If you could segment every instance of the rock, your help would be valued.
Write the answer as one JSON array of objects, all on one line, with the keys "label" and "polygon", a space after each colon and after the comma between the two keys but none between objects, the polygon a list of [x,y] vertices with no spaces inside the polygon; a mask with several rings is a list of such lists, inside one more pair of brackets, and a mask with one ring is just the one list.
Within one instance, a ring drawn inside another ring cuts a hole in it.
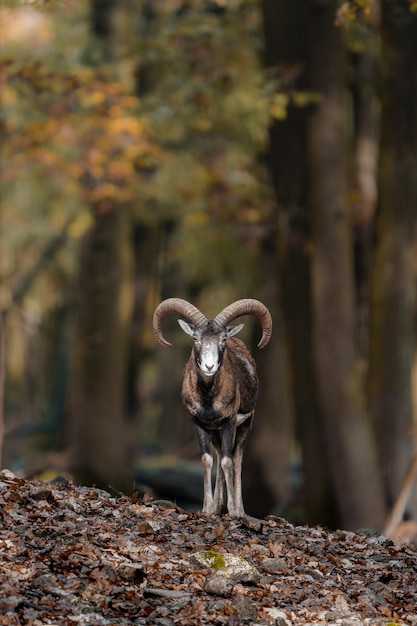
[{"label": "rock", "polygon": [[283,573],[287,567],[287,564],[284,558],[267,558],[263,559],[261,563],[262,569],[269,573]]},{"label": "rock", "polygon": [[258,533],[262,531],[262,521],[259,519],[245,514],[241,520],[241,523],[246,527]]},{"label": "rock", "polygon": [[4,479],[5,480],[12,480],[16,479],[16,475],[14,473],[7,469],[3,469],[0,473],[0,478]]},{"label": "rock", "polygon": [[212,574],[207,577],[205,581],[204,589],[207,593],[224,597],[229,597],[231,594],[234,586],[234,582],[229,578],[223,575],[217,574]]},{"label": "rock", "polygon": [[55,499],[54,495],[50,489],[44,488],[35,488],[30,490],[29,497],[33,500],[40,501],[44,500],[50,503],[54,503]]},{"label": "rock", "polygon": [[243,620],[248,621],[252,621],[256,619],[258,612],[256,603],[246,596],[238,592],[233,599],[233,607],[237,610],[239,617]]},{"label": "rock", "polygon": [[144,581],[145,575],[142,564],[140,563],[125,563],[117,566],[117,573],[120,578],[124,580],[130,581],[134,583],[140,583]]},{"label": "rock", "polygon": [[267,608],[263,611],[269,615],[270,615],[271,619],[274,619],[275,621],[276,626],[287,626],[291,623],[288,619],[286,612],[278,608],[273,607],[275,608]]},{"label": "rock", "polygon": [[230,579],[237,583],[251,583],[255,584],[259,582],[260,578],[260,574],[254,566],[244,559],[227,552],[222,553],[211,550],[197,552],[192,555],[200,564],[213,570],[219,575]]}]

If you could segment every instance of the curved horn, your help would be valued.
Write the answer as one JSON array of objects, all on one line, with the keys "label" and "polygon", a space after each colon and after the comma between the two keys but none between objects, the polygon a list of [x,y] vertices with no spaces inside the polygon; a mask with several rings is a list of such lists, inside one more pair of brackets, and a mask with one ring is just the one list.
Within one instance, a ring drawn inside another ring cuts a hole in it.
[{"label": "curved horn", "polygon": [[161,302],[155,310],[153,318],[153,329],[155,336],[159,343],[165,346],[171,346],[172,344],[165,340],[162,333],[162,323],[165,318],[172,315],[179,315],[194,325],[199,325],[206,321],[206,317],[199,311],[199,309],[187,301],[180,298],[170,298]]},{"label": "curved horn", "polygon": [[234,302],[226,307],[216,316],[215,321],[221,325],[225,326],[235,319],[243,315],[252,315],[258,318],[262,327],[262,337],[258,344],[259,349],[265,347],[270,340],[272,333],[272,319],[268,309],[263,303],[255,299],[243,299]]}]

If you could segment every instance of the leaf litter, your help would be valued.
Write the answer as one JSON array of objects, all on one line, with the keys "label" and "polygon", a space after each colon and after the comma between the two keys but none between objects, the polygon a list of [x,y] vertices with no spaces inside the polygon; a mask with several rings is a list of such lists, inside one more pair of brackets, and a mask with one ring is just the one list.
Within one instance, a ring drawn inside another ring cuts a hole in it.
[{"label": "leaf litter", "polygon": [[187,626],[220,625],[279,626],[306,625],[375,626],[417,625],[417,550],[409,544],[395,545],[388,539],[372,531],[330,531],[318,527],[294,526],[283,519],[271,516],[263,520],[219,518],[210,518],[202,514],[186,512],[168,503],[146,502],[124,496],[115,497],[105,491],[92,487],[76,487],[66,481],[41,482],[19,479],[6,469],[0,475],[0,624],[6,626],[107,626],[124,625]]}]

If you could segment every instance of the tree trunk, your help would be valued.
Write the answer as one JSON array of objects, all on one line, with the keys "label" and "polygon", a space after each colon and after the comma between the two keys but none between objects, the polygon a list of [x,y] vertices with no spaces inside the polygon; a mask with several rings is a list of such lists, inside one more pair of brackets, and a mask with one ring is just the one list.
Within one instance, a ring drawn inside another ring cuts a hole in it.
[{"label": "tree trunk", "polygon": [[86,238],[81,254],[77,330],[75,338],[74,387],[74,400],[72,409],[72,442],[78,453],[79,472],[77,478],[86,483],[95,482],[103,486],[111,485],[123,491],[131,490],[133,482],[133,453],[134,439],[126,422],[125,405],[127,355],[127,342],[131,317],[132,302],[128,240],[128,217],[125,211],[119,210],[97,217],[94,228]]},{"label": "tree trunk", "polygon": [[356,338],[359,354],[364,363],[367,362],[369,351],[369,327],[370,281],[373,235],[377,196],[377,159],[378,153],[376,96],[377,74],[377,62],[371,50],[366,49],[351,56],[350,68],[352,77],[352,85],[351,89],[354,137],[354,189],[353,204],[354,260],[356,299]]},{"label": "tree trunk", "polygon": [[5,359],[4,322],[4,318],[3,311],[0,310],[0,469],[2,466],[3,451],[4,435],[4,399],[5,377]]},{"label": "tree trunk", "polygon": [[322,97],[310,115],[308,152],[310,183],[310,200],[313,219],[313,300],[315,364],[321,413],[326,441],[326,452],[330,465],[341,526],[349,528],[368,526],[378,529],[382,527],[385,512],[375,447],[370,428],[362,409],[362,394],[355,365],[355,336],[351,229],[347,203],[345,147],[346,124],[344,50],[341,31],[334,24],[338,1],[326,2],[315,0],[310,3],[309,28],[309,64],[310,88]]},{"label": "tree trunk", "polygon": [[372,320],[370,346],[369,407],[377,435],[380,462],[389,504],[394,501],[410,460],[412,451],[411,428],[413,419],[411,375],[414,343],[415,289],[415,264],[417,188],[417,14],[410,12],[410,3],[406,0],[383,0],[381,4],[382,67],[382,97],[379,175],[379,203],[377,221],[377,240],[374,258],[372,284]]},{"label": "tree trunk", "polygon": [[[291,390],[290,372],[288,365],[288,355],[283,313],[279,305],[281,298],[279,294],[280,289],[276,277],[277,262],[275,245],[270,241],[263,246],[259,280],[263,285],[257,296],[268,305],[274,322],[273,334],[270,342],[265,350],[253,350],[257,365],[260,386],[252,435],[249,439],[247,453],[244,458],[243,469],[244,501],[249,513],[261,518],[268,514],[283,515],[294,518],[291,499],[291,475],[294,434],[294,415]],[[256,325],[255,333],[258,338],[259,329]],[[257,346],[255,339],[252,345]]]},{"label": "tree trunk", "polygon": [[[94,206],[91,210],[95,216],[95,226],[85,238],[81,252],[78,311],[74,351],[74,386],[71,417],[71,436],[78,462],[78,478],[83,482],[95,482],[104,486],[111,485],[123,491],[131,491],[133,484],[133,453],[136,440],[132,415],[133,402],[128,398],[128,345],[133,305],[131,243],[131,221],[127,207],[114,205],[107,213]],[[127,71],[123,52],[127,44],[133,40],[132,19],[132,0],[90,0],[91,41],[85,52],[84,60],[92,65],[110,63],[121,81],[133,88],[132,74]]]},{"label": "tree trunk", "polygon": [[[289,104],[286,119],[274,122],[270,129],[270,164],[277,204],[277,216],[278,236],[274,243],[278,272],[282,294],[283,311],[288,345],[288,358],[297,432],[301,447],[303,470],[304,515],[307,522],[332,525],[335,521],[332,511],[329,472],[323,453],[323,443],[320,431],[312,355],[310,286],[310,223],[307,204],[306,111]],[[306,88],[305,68],[307,57],[307,0],[297,0],[288,4],[271,0],[263,0],[264,26],[266,46],[266,66],[275,69],[287,90]],[[276,305],[281,308],[281,297]]]}]

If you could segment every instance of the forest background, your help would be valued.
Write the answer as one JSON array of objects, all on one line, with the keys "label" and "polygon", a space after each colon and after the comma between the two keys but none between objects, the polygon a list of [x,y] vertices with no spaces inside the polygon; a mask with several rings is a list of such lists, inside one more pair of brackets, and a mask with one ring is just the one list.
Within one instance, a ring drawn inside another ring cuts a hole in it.
[{"label": "forest background", "polygon": [[[200,503],[202,485],[197,446],[188,416],[180,403],[180,378],[191,342],[173,323],[167,330],[175,347],[166,351],[157,346],[151,330],[152,311],[163,297],[186,297],[210,317],[236,298],[253,297],[263,300],[274,317],[273,341],[262,353],[256,350],[258,329],[247,321],[245,339],[257,359],[261,384],[256,420],[244,461],[244,496],[247,511],[257,517],[273,513],[301,522],[381,529],[413,459],[416,359],[417,64],[417,6],[412,0],[359,0],[341,3],[334,0],[78,0],[0,1],[1,162],[0,257],[4,393],[1,398],[4,413],[2,466],[29,477],[52,469],[81,481],[131,492],[134,484],[149,483],[161,495]],[[417,495],[415,487],[408,498],[407,516],[417,520]]]}]

